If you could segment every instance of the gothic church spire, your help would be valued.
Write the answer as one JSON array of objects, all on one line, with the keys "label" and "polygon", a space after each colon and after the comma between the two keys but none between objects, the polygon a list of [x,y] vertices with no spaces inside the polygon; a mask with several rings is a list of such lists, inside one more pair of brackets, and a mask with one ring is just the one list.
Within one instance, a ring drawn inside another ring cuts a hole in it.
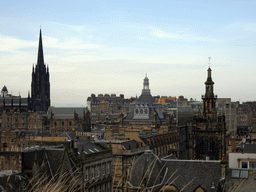
[{"label": "gothic church spire", "polygon": [[42,39],[41,30],[40,28],[39,43],[38,50],[38,54],[37,65],[41,66],[44,65],[44,61],[43,50]]},{"label": "gothic church spire", "polygon": [[49,68],[45,66],[44,61],[43,49],[42,38],[42,33],[40,28],[39,41],[38,52],[37,63],[34,69],[34,65],[33,67],[32,76],[31,89],[31,94],[33,109],[35,111],[47,111],[49,106],[50,106],[50,91],[49,72]]}]

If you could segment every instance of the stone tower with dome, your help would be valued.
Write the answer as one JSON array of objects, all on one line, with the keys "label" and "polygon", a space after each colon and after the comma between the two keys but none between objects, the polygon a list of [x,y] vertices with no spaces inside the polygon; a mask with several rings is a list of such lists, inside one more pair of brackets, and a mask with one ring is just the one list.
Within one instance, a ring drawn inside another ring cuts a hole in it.
[{"label": "stone tower with dome", "polygon": [[149,85],[149,80],[147,76],[146,76],[143,81],[143,87],[142,92],[135,104],[130,104],[129,113],[127,117],[124,121],[129,122],[151,122],[160,123],[164,121],[165,121],[165,119],[163,113],[162,104],[158,103],[156,103],[150,92]]}]

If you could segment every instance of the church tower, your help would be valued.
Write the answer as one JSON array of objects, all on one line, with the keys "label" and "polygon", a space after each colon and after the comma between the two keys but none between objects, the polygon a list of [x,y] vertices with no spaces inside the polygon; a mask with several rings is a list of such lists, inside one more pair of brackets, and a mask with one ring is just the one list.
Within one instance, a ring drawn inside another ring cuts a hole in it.
[{"label": "church tower", "polygon": [[35,68],[33,64],[32,74],[31,91],[31,96],[33,108],[34,111],[47,111],[49,106],[50,106],[50,89],[49,74],[49,70],[48,66],[46,67],[44,63],[44,59],[43,50],[42,39],[41,28],[40,30],[39,39],[38,54],[37,63]]},{"label": "church tower", "polygon": [[194,133],[193,141],[194,139],[193,153],[194,159],[202,159],[221,160],[223,155],[225,155],[226,151],[226,145],[225,141],[226,137],[226,132],[225,115],[218,115],[215,105],[216,105],[217,96],[214,93],[213,88],[214,83],[212,80],[211,73],[212,71],[210,66],[207,71],[207,79],[205,83],[205,93],[202,97],[203,103],[203,109],[202,113],[194,117],[193,128],[193,135]]},{"label": "church tower", "polygon": [[216,120],[217,111],[216,110],[215,106],[217,98],[217,95],[214,95],[213,88],[214,82],[212,81],[211,72],[212,71],[210,67],[209,67],[207,71],[208,71],[208,75],[207,80],[205,83],[205,95],[202,95],[203,105],[204,103],[203,113],[205,120],[209,121],[213,122],[212,121]]}]

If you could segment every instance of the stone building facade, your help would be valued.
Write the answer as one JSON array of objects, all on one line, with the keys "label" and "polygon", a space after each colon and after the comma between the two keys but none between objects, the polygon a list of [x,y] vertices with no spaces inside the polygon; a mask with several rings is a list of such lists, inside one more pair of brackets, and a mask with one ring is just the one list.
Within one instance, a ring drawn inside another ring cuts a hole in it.
[{"label": "stone building facade", "polygon": [[90,113],[87,108],[69,108],[55,107],[51,107],[48,109],[47,116],[48,121],[49,125],[49,129],[52,135],[59,135],[65,132],[68,132],[75,131],[77,127],[81,128],[83,130],[81,131],[89,132],[91,129]]}]

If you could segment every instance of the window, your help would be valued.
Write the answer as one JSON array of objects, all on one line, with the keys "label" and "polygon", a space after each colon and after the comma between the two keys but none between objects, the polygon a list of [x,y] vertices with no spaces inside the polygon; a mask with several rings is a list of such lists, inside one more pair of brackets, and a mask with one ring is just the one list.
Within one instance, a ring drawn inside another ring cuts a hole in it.
[{"label": "window", "polygon": [[242,168],[248,168],[248,163],[246,162],[242,162]]},{"label": "window", "polygon": [[62,122],[62,126],[64,126],[64,122]]},{"label": "window", "polygon": [[256,169],[256,162],[249,162],[249,168],[252,169]]},{"label": "window", "polygon": [[102,164],[102,175],[105,175],[105,164]]},{"label": "window", "polygon": [[98,165],[97,167],[97,177],[101,176],[100,175],[100,170]]},{"label": "window", "polygon": [[94,178],[94,167],[91,167],[91,178]]},{"label": "window", "polygon": [[108,167],[106,167],[108,176],[110,173],[110,163],[106,163],[108,164],[106,166]]},{"label": "window", "polygon": [[89,168],[86,168],[86,169],[85,173],[86,171],[85,175],[86,177],[84,178],[88,180],[89,174]]}]

